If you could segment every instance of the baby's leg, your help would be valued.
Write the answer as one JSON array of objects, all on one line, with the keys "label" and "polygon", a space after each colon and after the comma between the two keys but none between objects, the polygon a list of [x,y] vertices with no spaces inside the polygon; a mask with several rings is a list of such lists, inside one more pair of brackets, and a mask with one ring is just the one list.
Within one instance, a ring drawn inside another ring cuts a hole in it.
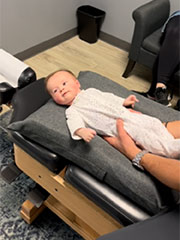
[{"label": "baby's leg", "polygon": [[180,121],[171,121],[173,122],[169,122],[164,124],[169,132],[175,139],[173,140],[172,141],[169,145],[170,146],[166,146],[165,148],[167,152],[167,156],[172,158],[179,159],[180,155]]},{"label": "baby's leg", "polygon": [[166,152],[165,156],[171,158],[176,159],[180,159],[180,138],[178,139],[173,139],[173,140],[168,143],[170,144],[166,143],[164,145],[164,151]]},{"label": "baby's leg", "polygon": [[167,129],[173,137],[177,139],[178,138],[180,138],[180,121],[171,121],[173,122],[168,122],[166,126],[166,123],[165,125]]}]

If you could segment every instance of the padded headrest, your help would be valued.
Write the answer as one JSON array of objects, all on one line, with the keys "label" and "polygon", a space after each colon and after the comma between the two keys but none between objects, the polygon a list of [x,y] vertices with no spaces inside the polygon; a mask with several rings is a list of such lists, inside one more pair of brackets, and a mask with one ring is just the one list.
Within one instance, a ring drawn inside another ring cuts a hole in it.
[{"label": "padded headrest", "polygon": [[45,88],[44,79],[44,78],[38,80],[19,90],[13,97],[12,102],[11,101],[14,110],[12,115],[11,122],[20,121],[24,119],[39,108],[44,104],[50,99],[50,95],[48,93]]},{"label": "padded headrest", "polygon": [[36,80],[36,75],[34,71],[27,65],[9,53],[2,49],[0,49],[0,84],[3,82],[8,82],[12,87],[17,88],[21,88]]}]

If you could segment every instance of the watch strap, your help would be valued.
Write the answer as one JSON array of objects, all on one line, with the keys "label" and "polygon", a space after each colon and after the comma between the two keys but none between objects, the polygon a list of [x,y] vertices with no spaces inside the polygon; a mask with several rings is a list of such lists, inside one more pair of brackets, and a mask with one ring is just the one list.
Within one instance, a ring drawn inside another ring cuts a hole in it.
[{"label": "watch strap", "polygon": [[142,170],[144,170],[143,166],[140,164],[140,162],[143,156],[147,153],[149,152],[146,150],[144,150],[142,151],[137,154],[136,155],[134,159],[132,161],[133,166],[134,166]]}]

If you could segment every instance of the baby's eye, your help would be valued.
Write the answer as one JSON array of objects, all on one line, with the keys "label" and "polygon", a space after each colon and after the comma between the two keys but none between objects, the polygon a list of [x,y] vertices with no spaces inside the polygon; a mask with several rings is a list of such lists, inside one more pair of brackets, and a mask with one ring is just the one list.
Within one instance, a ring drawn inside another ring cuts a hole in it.
[{"label": "baby's eye", "polygon": [[67,82],[63,82],[63,86],[65,86]]},{"label": "baby's eye", "polygon": [[53,94],[57,93],[58,89],[57,88],[52,91],[53,93]]}]

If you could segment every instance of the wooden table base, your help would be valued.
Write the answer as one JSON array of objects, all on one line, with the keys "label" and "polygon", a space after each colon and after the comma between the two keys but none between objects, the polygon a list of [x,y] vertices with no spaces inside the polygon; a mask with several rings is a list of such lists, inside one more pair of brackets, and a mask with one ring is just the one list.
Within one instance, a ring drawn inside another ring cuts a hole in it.
[{"label": "wooden table base", "polygon": [[14,144],[15,157],[15,161],[17,166],[26,174],[41,186],[48,192],[50,193],[49,197],[43,203],[40,208],[35,207],[28,199],[23,204],[20,212],[23,219],[29,224],[42,212],[45,207],[47,207],[57,215],[65,222],[70,226],[85,239],[89,240],[93,240],[100,236],[118,229],[122,227],[118,222],[103,210],[81,193],[75,188],[67,182],[63,178],[64,171],[57,175],[53,173],[25,152],[20,148]]}]

